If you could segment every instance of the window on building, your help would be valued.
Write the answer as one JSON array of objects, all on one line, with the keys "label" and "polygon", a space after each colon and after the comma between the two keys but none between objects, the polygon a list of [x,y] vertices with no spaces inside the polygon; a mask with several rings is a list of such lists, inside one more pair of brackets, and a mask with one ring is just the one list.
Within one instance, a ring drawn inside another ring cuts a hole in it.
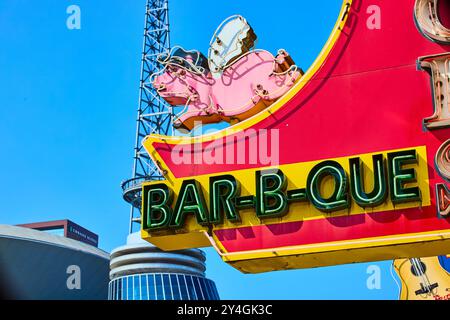
[{"label": "window on building", "polygon": [[196,291],[198,300],[205,300],[205,298],[203,296],[198,279],[200,279],[197,277],[191,277],[194,279],[192,279],[194,283],[195,291]]},{"label": "window on building", "polygon": [[121,295],[121,300],[127,300],[126,294],[127,292],[127,278],[121,278],[121,288],[122,286]]},{"label": "window on building", "polygon": [[198,278],[198,279],[200,283],[201,289],[205,300],[212,300],[212,297],[210,297],[209,292],[210,290],[207,288],[205,283],[206,279],[204,278]]},{"label": "window on building", "polygon": [[141,290],[140,281],[140,276],[138,275],[134,276],[133,277],[133,300],[141,300],[141,295],[140,288]]},{"label": "window on building", "polygon": [[156,288],[157,294],[157,300],[164,300],[164,291],[162,282],[162,278],[161,274],[156,274],[155,277]]},{"label": "window on building", "polygon": [[173,300],[171,284],[169,279],[169,275],[168,274],[164,274],[163,276],[164,292],[166,301],[167,300]]},{"label": "window on building", "polygon": [[184,300],[189,300],[189,298],[187,286],[184,275],[177,275],[179,285],[181,294],[181,299]]},{"label": "window on building", "polygon": [[148,276],[148,288],[149,296],[150,300],[156,300],[156,292],[155,279],[155,275],[151,275],[153,274],[149,275]]},{"label": "window on building", "polygon": [[210,291],[209,291],[212,296],[212,299],[217,300],[219,300],[218,292],[217,291],[215,285],[213,281],[209,280],[205,279],[207,280],[205,280],[208,285],[209,285],[210,289]]},{"label": "window on building", "polygon": [[181,297],[180,290],[177,278],[177,276],[173,274],[171,274],[170,277],[172,287],[173,299],[174,300],[181,300]]},{"label": "window on building", "polygon": [[117,278],[114,282],[115,290],[115,295],[114,299],[117,300],[121,300],[122,296],[121,295],[122,288],[121,287],[121,281],[119,278],[117,281]]},{"label": "window on building", "polygon": [[192,279],[194,278],[191,276],[186,276],[187,287],[188,289],[189,295],[191,300],[197,300],[197,295],[195,291],[194,285]]},{"label": "window on building", "polygon": [[142,292],[141,299],[143,300],[147,300],[149,299],[148,294],[148,276],[146,275],[142,275],[140,276],[141,290],[141,294]]}]

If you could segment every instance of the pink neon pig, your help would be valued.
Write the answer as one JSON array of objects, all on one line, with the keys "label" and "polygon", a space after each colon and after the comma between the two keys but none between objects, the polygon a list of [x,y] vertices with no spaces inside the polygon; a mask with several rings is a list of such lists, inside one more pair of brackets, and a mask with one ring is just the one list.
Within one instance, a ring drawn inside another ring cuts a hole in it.
[{"label": "pink neon pig", "polygon": [[187,110],[174,121],[174,126],[178,128],[193,129],[195,121],[200,121],[204,124],[218,122],[222,120],[233,123],[244,120],[266,108],[288,91],[303,73],[300,69],[296,68],[293,61],[286,51],[280,50],[275,58],[268,51],[254,51],[243,56],[226,68],[220,78],[213,78],[207,69],[204,73],[192,72],[169,62],[164,72],[155,78],[152,84],[160,96],[166,100],[171,106],[187,105]]}]

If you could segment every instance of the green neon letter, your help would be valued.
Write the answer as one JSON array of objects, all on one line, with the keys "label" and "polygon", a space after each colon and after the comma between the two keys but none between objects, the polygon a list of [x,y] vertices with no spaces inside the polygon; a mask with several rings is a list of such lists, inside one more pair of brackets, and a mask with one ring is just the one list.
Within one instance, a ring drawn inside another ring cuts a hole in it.
[{"label": "green neon letter", "polygon": [[362,207],[374,207],[384,202],[387,195],[387,185],[385,173],[385,168],[382,154],[378,154],[372,156],[373,162],[374,186],[370,193],[366,193],[364,190],[364,176],[359,157],[353,158],[349,160],[350,168],[351,194],[356,203]]},{"label": "green neon letter", "polygon": [[256,172],[256,210],[257,216],[261,218],[270,217],[277,217],[282,216],[287,213],[288,205],[286,197],[283,191],[285,190],[287,183],[285,176],[281,170],[265,170]]},{"label": "green neon letter", "polygon": [[195,179],[183,181],[177,201],[175,207],[170,226],[176,228],[182,228],[185,222],[186,215],[191,214],[195,215],[198,223],[203,225],[208,223],[208,214],[201,186]]},{"label": "green neon letter", "polygon": [[[319,210],[327,212],[340,210],[348,207],[349,204],[347,190],[347,176],[345,171],[339,163],[335,161],[329,160],[320,163],[313,167],[308,176],[306,192],[311,203]],[[335,182],[335,189],[333,193],[329,198],[325,199],[320,195],[320,188],[323,178],[328,175],[333,177]]]},{"label": "green neon letter", "polygon": [[223,219],[224,215],[231,221],[240,221],[240,218],[234,203],[235,203],[235,198],[239,193],[239,186],[235,178],[231,175],[221,175],[223,176],[211,177],[210,180],[210,217],[210,222],[215,224],[219,224],[223,223]]},{"label": "green neon letter", "polygon": [[415,169],[413,168],[404,169],[402,166],[408,164],[417,164],[418,161],[415,149],[403,151],[388,153],[388,162],[390,181],[390,192],[392,203],[398,203],[416,201],[421,201],[421,194],[418,186],[405,188],[403,184],[409,183],[413,183],[417,181]]},{"label": "green neon letter", "polygon": [[158,229],[166,227],[170,220],[172,212],[170,205],[172,201],[172,193],[168,186],[164,184],[154,184],[154,185],[143,186],[143,204],[142,225],[144,229]]}]

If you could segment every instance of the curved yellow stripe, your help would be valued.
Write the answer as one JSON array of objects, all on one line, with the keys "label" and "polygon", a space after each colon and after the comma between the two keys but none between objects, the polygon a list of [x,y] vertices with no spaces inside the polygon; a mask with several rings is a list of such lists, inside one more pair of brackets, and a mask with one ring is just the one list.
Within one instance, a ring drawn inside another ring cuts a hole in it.
[{"label": "curved yellow stripe", "polygon": [[247,260],[276,257],[296,255],[327,252],[332,251],[337,251],[354,250],[358,248],[378,247],[382,249],[386,246],[401,245],[409,245],[413,247],[420,243],[427,241],[431,241],[450,240],[450,229],[445,230],[433,231],[397,235],[381,236],[377,237],[338,241],[323,243],[319,243],[273,248],[235,252],[228,252],[214,233],[212,237],[208,236],[209,240],[216,243],[213,247],[225,262],[234,261]]}]

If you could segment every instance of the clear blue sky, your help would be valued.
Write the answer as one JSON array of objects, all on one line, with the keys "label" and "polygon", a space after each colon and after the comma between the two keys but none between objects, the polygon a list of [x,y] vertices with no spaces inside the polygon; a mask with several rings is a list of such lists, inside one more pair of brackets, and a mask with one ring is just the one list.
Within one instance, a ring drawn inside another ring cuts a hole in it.
[{"label": "clear blue sky", "polygon": [[[1,0],[0,6],[0,223],[12,224],[68,218],[99,234],[101,248],[108,251],[124,243],[127,235],[129,207],[121,198],[120,182],[131,175],[133,146],[135,138],[135,119],[137,107],[145,0],[57,0]],[[341,5],[341,0],[326,1],[319,4],[313,1],[292,1],[276,2],[264,0],[220,1],[204,1],[170,0],[171,43],[207,52],[209,41],[215,29],[224,18],[237,13],[247,18],[259,36],[258,47],[274,52],[281,47],[289,51],[298,64],[306,70],[319,52],[333,26]],[[369,290],[366,285],[368,263],[304,270],[276,272],[256,275],[244,275],[222,262],[214,250],[206,249],[208,260],[207,276],[215,280],[223,299],[397,299],[398,288],[390,274],[390,261],[376,263],[381,269],[381,289]],[[66,8],[73,3],[81,7],[81,30],[69,30],[66,26]]]}]

